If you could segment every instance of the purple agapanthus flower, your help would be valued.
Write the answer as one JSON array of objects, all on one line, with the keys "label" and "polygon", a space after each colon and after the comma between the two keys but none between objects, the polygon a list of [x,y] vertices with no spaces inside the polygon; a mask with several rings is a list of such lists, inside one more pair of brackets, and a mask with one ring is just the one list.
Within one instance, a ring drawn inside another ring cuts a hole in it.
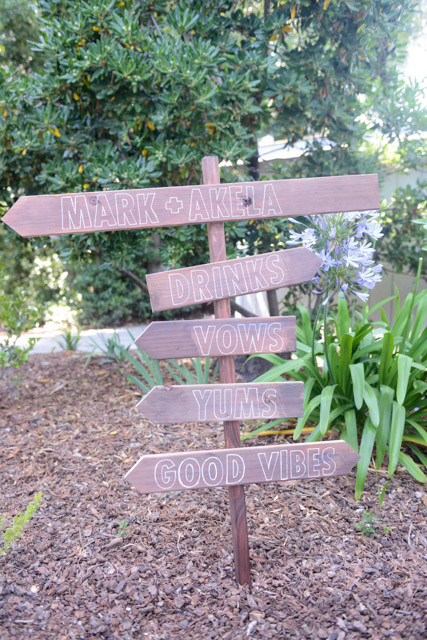
[{"label": "purple agapanthus flower", "polygon": [[301,245],[313,251],[322,258],[322,265],[314,280],[316,287],[316,293],[329,292],[324,304],[334,291],[338,289],[342,295],[351,292],[358,296],[362,301],[366,302],[370,291],[381,278],[382,264],[375,265],[374,260],[375,249],[372,245],[372,240],[377,240],[383,235],[381,226],[378,220],[379,213],[372,211],[311,216],[311,226],[307,226],[304,222],[289,218],[290,223],[299,226],[299,231],[291,228],[290,233],[291,237],[287,244],[292,245]]}]

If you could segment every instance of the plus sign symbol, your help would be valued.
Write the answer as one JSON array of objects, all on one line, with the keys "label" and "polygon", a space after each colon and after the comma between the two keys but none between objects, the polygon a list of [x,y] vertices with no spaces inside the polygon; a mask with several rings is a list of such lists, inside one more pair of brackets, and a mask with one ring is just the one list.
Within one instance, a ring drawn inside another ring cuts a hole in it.
[{"label": "plus sign symbol", "polygon": [[183,201],[176,197],[171,197],[165,204],[165,208],[173,214],[178,214],[183,208]]}]

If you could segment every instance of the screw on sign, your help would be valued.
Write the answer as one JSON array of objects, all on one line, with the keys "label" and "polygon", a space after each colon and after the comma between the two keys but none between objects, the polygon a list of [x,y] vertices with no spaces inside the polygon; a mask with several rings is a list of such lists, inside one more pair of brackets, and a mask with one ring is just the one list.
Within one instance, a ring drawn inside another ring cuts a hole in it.
[{"label": "screw on sign", "polygon": [[235,384],[234,356],[239,354],[274,353],[294,350],[296,343],[295,317],[236,319],[230,317],[230,297],[302,283],[312,279],[320,265],[320,259],[307,249],[293,249],[226,261],[224,221],[294,216],[374,209],[380,207],[377,175],[343,176],[230,184],[220,184],[217,157],[205,157],[202,162],[204,185],[76,194],[27,196],[20,197],[2,220],[24,237],[207,223],[210,264],[148,275],[147,279],[153,311],[210,301],[214,303],[215,319],[151,323],[135,342],[154,358],[215,356],[219,358],[220,384],[155,387],[137,404],[144,416],[157,423],[223,421],[225,449],[143,456],[125,476],[141,493],[228,486],[236,578],[238,584],[250,583],[249,556],[244,485],[249,483],[294,480],[340,475],[348,472],[360,457],[343,441],[241,448],[240,443],[240,420],[249,419],[292,417],[303,415],[303,383],[292,382]]}]

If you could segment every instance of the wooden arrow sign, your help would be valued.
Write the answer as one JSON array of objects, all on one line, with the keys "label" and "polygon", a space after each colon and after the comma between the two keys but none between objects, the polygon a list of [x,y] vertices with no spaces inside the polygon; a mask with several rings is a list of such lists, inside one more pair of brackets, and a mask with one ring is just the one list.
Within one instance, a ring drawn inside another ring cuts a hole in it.
[{"label": "wooden arrow sign", "polygon": [[144,417],[154,423],[161,424],[172,424],[180,422],[196,422],[242,420],[251,419],[271,419],[289,417],[299,417],[303,415],[303,408],[304,386],[302,382],[276,382],[274,383],[248,383],[193,385],[163,386],[154,387],[137,405]]},{"label": "wooden arrow sign", "polygon": [[170,226],[255,219],[377,209],[380,205],[379,200],[378,178],[376,174],[340,176],[214,185],[207,185],[77,193],[55,195],[21,196],[2,220],[19,234],[25,237]]},{"label": "wooden arrow sign", "polygon": [[153,312],[197,304],[288,286],[305,283],[311,280],[322,264],[322,260],[307,248],[296,248],[220,262],[213,262],[199,266],[149,274],[146,277]]},{"label": "wooden arrow sign", "polygon": [[278,316],[266,318],[225,319],[223,320],[211,319],[153,322],[137,337],[135,344],[151,357],[155,359],[170,358],[245,355],[260,353],[279,353],[295,351],[296,347],[296,323],[295,316]]},{"label": "wooden arrow sign", "polygon": [[252,483],[277,482],[342,475],[347,474],[360,457],[344,440],[322,442],[223,449],[143,456],[126,475],[125,479],[141,493],[159,492],[241,485]]}]

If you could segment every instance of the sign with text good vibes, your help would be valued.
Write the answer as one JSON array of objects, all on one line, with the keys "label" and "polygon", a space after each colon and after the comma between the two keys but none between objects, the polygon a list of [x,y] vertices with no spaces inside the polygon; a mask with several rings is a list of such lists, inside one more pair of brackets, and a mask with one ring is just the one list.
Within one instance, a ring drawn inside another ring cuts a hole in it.
[{"label": "sign with text good vibes", "polygon": [[154,312],[198,304],[288,286],[305,283],[312,279],[322,264],[322,260],[307,248],[295,248],[248,257],[209,263],[204,265],[146,275],[152,308]]},{"label": "sign with text good vibes", "polygon": [[21,196],[2,220],[23,237],[119,230],[256,219],[375,209],[379,207],[378,177],[373,174],[243,183],[138,189],[50,195]]},{"label": "sign with text good vibes", "polygon": [[254,419],[271,419],[289,417],[299,417],[303,416],[304,386],[302,382],[276,382],[272,383],[244,383],[170,386],[157,386],[151,389],[136,406],[145,418],[157,424],[172,424],[184,421],[188,422],[224,421]]},{"label": "sign with text good vibes", "polygon": [[139,336],[135,341],[136,345],[151,357],[155,359],[169,358],[247,355],[261,353],[278,353],[296,351],[296,325],[295,316],[278,316],[265,318],[223,319],[210,319],[154,322],[149,325]]},{"label": "sign with text good vibes", "polygon": [[201,451],[188,451],[183,453],[159,454],[143,456],[126,475],[125,479],[142,493],[160,492],[230,486],[277,481],[282,481],[345,475],[360,458],[344,440],[326,442],[263,446],[231,449],[221,449]]}]

